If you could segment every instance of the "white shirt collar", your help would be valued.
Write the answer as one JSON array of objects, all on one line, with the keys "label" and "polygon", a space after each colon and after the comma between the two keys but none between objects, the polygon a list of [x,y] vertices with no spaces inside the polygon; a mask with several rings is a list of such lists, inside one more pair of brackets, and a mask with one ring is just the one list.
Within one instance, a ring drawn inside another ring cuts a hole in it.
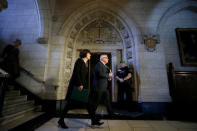
[{"label": "white shirt collar", "polygon": [[99,61],[102,63],[105,65],[103,61]]}]

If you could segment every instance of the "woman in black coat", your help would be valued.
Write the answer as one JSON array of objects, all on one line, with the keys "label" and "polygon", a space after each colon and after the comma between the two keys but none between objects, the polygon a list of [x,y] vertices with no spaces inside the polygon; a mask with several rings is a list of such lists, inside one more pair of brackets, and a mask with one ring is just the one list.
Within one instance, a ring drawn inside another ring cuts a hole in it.
[{"label": "woman in black coat", "polygon": [[73,87],[77,87],[80,92],[83,88],[88,88],[88,68],[87,61],[90,60],[91,54],[89,50],[86,49],[81,52],[80,53],[80,58],[77,59],[75,63],[74,68],[71,79],[70,80],[67,93],[65,100],[66,100],[66,103],[63,111],[58,122],[59,126],[63,128],[68,128],[68,126],[64,123],[64,119],[66,115],[69,110],[69,109],[71,102],[71,96],[73,89]]}]

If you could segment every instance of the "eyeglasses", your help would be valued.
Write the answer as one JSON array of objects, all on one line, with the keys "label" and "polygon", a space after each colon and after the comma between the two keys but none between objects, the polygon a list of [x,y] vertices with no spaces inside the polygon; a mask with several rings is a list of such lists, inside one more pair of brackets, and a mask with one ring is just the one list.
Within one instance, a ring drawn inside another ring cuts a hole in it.
[{"label": "eyeglasses", "polygon": [[107,57],[102,57],[108,59],[110,58]]}]

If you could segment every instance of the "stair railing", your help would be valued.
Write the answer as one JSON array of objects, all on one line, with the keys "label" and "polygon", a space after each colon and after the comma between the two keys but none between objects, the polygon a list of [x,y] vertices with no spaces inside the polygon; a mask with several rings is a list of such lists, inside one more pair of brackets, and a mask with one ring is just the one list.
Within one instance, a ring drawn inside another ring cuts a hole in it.
[{"label": "stair railing", "polygon": [[20,67],[21,71],[25,73],[25,74],[29,76],[34,80],[39,83],[43,84],[44,86],[49,87],[47,86],[54,87],[56,90],[58,86],[59,85],[52,85],[46,84],[46,82],[36,77],[34,74],[22,67]]}]

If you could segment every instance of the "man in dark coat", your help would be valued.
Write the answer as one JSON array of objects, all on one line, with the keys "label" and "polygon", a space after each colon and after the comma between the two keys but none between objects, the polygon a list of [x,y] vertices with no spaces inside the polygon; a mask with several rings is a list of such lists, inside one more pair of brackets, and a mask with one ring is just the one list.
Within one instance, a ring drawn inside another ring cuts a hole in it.
[{"label": "man in dark coat", "polygon": [[92,121],[94,121],[95,118],[96,120],[95,113],[97,108],[102,99],[104,99],[104,103],[107,108],[108,114],[111,115],[113,114],[112,108],[111,108],[109,92],[108,87],[108,82],[111,78],[113,75],[113,74],[106,65],[108,62],[108,56],[105,54],[104,54],[100,56],[100,62],[97,63],[95,67],[94,72],[93,84],[91,88],[90,95],[90,102],[91,108],[90,113]]},{"label": "man in dark coat", "polygon": [[10,74],[10,76],[11,80],[15,80],[18,76],[19,78],[20,73],[19,58],[19,51],[18,47],[22,44],[21,40],[19,40],[17,39],[14,43],[14,45],[7,45],[4,49],[2,54],[2,58],[0,60],[2,68]]}]

